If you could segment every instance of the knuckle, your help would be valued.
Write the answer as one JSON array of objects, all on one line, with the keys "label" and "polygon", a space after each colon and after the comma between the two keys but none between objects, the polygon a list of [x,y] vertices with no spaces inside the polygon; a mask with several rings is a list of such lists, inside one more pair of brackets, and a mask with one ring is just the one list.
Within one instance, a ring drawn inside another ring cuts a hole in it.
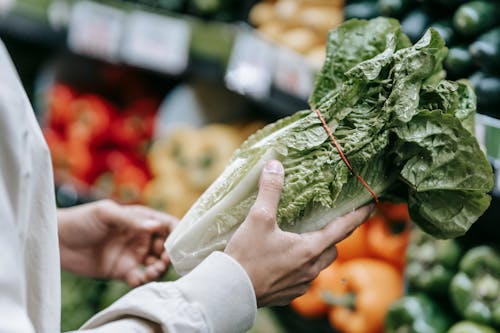
[{"label": "knuckle", "polygon": [[97,212],[102,214],[103,213],[110,210],[116,208],[114,207],[118,205],[112,200],[110,199],[103,199],[98,202],[96,206],[97,210]]},{"label": "knuckle", "polygon": [[298,286],[297,291],[297,296],[300,296],[305,294],[309,288],[309,284],[305,284]]},{"label": "knuckle", "polygon": [[319,273],[319,269],[318,269],[313,266],[308,270],[305,272],[305,276],[304,277],[305,281],[309,282],[313,280],[317,277]]},{"label": "knuckle", "polygon": [[266,207],[264,207],[254,206],[251,211],[250,214],[253,218],[259,221],[270,222],[274,221],[275,219],[275,214],[272,212]]},{"label": "knuckle", "polygon": [[309,260],[317,257],[319,253],[318,249],[312,244],[307,244],[303,249],[303,254],[306,259]]},{"label": "knuckle", "polygon": [[336,247],[334,245],[331,250],[331,255],[332,261],[336,260],[338,256],[338,251]]}]

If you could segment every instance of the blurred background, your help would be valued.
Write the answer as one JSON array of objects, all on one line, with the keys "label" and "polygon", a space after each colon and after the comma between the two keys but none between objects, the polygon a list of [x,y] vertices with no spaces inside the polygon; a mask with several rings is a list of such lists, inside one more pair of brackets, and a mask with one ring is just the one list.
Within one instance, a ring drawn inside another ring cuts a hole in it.
[{"label": "blurred background", "polygon": [[[436,28],[450,48],[444,65],[449,79],[468,79],[475,89],[478,102],[476,133],[495,170],[500,167],[500,2],[491,0],[239,0],[120,0],[98,1],[61,0],[0,0],[0,36],[10,53],[42,127],[53,158],[56,197],[60,208],[103,198],[111,198],[122,203],[141,203],[180,217],[219,174],[236,148],[251,134],[268,123],[308,107],[307,100],[324,59],[328,31],[347,19],[389,16],[400,20],[403,30],[415,43],[429,27]],[[94,313],[104,308],[129,289],[119,282],[84,279],[63,273],[62,330],[76,329]],[[260,310],[254,332],[335,332],[338,328],[317,301],[304,300],[287,307]],[[396,221],[405,247],[396,254],[381,254],[374,250],[361,251],[360,255],[396,263],[401,274],[405,276],[406,250],[409,243],[409,217],[399,214],[405,207],[396,205],[379,210],[378,218],[387,230]],[[500,181],[496,181],[491,208],[472,229],[463,243],[468,246],[497,241],[498,227],[493,225],[500,217]],[[173,271],[169,271],[164,280],[178,278]]]}]

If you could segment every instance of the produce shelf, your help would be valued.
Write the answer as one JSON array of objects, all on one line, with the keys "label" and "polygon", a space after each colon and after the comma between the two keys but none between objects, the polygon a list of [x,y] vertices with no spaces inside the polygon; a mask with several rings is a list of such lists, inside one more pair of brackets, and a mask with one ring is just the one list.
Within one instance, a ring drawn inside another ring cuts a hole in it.
[{"label": "produce shelf", "polygon": [[[146,7],[115,0],[101,2],[87,1],[76,1],[74,7],[68,7],[66,18],[59,16],[59,29],[49,23],[49,19],[30,14],[14,8],[11,12],[3,13],[0,22],[0,34],[26,41],[45,44],[49,46],[68,48],[74,53],[115,63],[121,63],[170,76],[214,77],[223,80],[228,88],[251,99],[277,117],[283,117],[308,107],[307,97],[312,90],[316,71],[305,59],[298,54],[268,41],[246,23],[232,23],[209,21],[191,16],[171,13],[159,10],[154,14]],[[476,133],[480,142],[485,148],[497,175],[496,185],[493,191],[493,196],[500,197],[500,120],[479,113],[477,117]],[[112,32],[104,36],[97,30],[81,29],[92,25],[99,22]],[[174,34],[151,34],[160,24],[166,28],[157,30],[175,30]],[[156,41],[166,46],[157,51],[148,51],[147,46]],[[105,43],[95,44],[96,36],[104,38]]]},{"label": "produce shelf", "polygon": [[[270,111],[275,116],[282,117],[307,107],[306,98],[312,90],[315,72],[302,56],[270,42],[265,39],[247,24],[209,21],[191,16],[161,12],[157,14],[147,10],[147,6],[139,6],[117,1],[110,1],[103,3],[92,1],[79,1],[71,7],[68,3],[67,17],[60,16],[57,29],[53,27],[47,18],[27,14],[23,11],[15,10],[3,14],[0,24],[0,34],[27,42],[42,44],[49,47],[68,49],[76,54],[113,63],[120,63],[169,76],[213,77],[225,81],[229,89],[244,95]],[[238,81],[236,86],[227,80],[231,70],[243,64],[247,60],[251,60],[254,71],[263,71],[268,78],[249,83],[247,75],[235,77]],[[243,39],[247,42],[251,37],[250,47],[242,50],[238,41]],[[259,85],[260,93],[252,94],[253,84]],[[163,29],[156,28],[163,25]]]},{"label": "produce shelf", "polygon": [[47,45],[53,47],[58,47],[65,44],[66,36],[66,29],[56,29],[50,26],[48,22],[14,12],[11,13],[5,14],[0,16],[0,36],[2,35],[28,42]]}]

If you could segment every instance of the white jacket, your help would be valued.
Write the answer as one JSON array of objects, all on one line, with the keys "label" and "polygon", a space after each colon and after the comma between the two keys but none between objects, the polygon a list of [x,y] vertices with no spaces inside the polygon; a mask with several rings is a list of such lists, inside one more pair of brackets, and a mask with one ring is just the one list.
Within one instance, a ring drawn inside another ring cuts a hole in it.
[{"label": "white jacket", "polygon": [[[56,211],[50,155],[29,102],[4,46],[0,40],[0,333],[60,333],[60,265],[57,232]],[[220,252],[215,252],[189,274],[175,282],[165,283],[151,283],[135,289],[89,320],[81,330],[85,332],[170,332],[208,332],[219,333],[246,332],[254,323],[256,311],[256,300],[250,279],[240,265],[230,257]]]}]

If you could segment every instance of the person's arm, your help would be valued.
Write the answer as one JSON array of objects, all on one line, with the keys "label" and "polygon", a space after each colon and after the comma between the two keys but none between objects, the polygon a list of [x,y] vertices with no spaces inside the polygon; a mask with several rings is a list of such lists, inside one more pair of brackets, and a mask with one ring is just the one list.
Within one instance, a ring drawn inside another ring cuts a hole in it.
[{"label": "person's arm", "polygon": [[[230,256],[221,252],[215,252],[206,259],[187,275],[174,282],[153,282],[137,288],[133,290],[106,309],[95,316],[82,327],[83,332],[118,332],[110,329],[122,328],[120,332],[136,332],[147,333],[152,332],[185,333],[198,332],[231,333],[244,332],[253,326],[257,307],[254,290],[251,282],[247,274],[242,267]],[[129,330],[128,325],[134,322],[134,318],[143,320],[139,325],[145,330]]]},{"label": "person's arm", "polygon": [[[34,333],[35,331],[26,311],[26,299],[23,293],[23,281],[24,277],[21,266],[23,251],[20,242],[19,231],[16,226],[12,208],[10,204],[14,199],[9,197],[7,189],[3,180],[3,174],[0,180],[0,290],[1,294],[0,301],[0,331],[5,332]],[[0,174],[4,171],[0,170]],[[3,167],[1,162],[0,166]]]},{"label": "person's arm", "polygon": [[23,209],[24,197],[26,190],[20,179],[21,170],[27,170],[22,165],[32,161],[26,157],[30,153],[26,148],[31,136],[21,131],[27,127],[26,120],[23,116],[28,104],[20,83],[6,49],[0,39],[0,178],[0,332],[6,332],[35,333],[34,326],[29,317],[27,308],[26,281],[24,260],[25,252],[25,238],[26,232],[19,220],[19,211]]},{"label": "person's arm", "polygon": [[253,325],[257,306],[276,305],[287,304],[294,298],[304,293],[312,280],[328,265],[335,259],[337,254],[335,244],[343,239],[368,217],[373,207],[365,207],[338,219],[321,230],[300,235],[283,231],[276,225],[276,212],[283,182],[283,167],[277,162],[268,163],[262,174],[257,199],[248,216],[230,240],[225,252],[214,252],[192,271],[175,282],[165,283],[151,283],[133,290],[86,323],[82,328],[90,333],[95,329],[107,333],[106,327],[115,329],[121,326],[121,332],[128,332],[126,326],[134,322],[134,318],[140,318],[141,322],[131,331],[148,333],[157,330],[170,333],[197,332],[231,333],[244,332]]}]

